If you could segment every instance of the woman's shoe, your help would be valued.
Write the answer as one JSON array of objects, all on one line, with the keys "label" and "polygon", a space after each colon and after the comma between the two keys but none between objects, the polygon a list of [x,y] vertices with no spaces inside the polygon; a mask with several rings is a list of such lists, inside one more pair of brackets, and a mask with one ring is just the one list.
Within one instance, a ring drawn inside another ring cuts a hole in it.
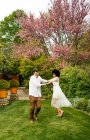
[{"label": "woman's shoe", "polygon": [[61,113],[60,113],[55,116],[61,117]]},{"label": "woman's shoe", "polygon": [[60,117],[62,117],[64,112],[63,110]]},{"label": "woman's shoe", "polygon": [[60,113],[56,116],[61,117],[62,117],[64,112],[63,110],[62,113]]}]

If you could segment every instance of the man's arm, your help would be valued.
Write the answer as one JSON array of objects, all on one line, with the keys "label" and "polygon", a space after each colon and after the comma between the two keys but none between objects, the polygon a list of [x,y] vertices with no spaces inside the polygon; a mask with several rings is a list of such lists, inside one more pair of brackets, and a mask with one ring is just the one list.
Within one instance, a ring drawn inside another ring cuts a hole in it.
[{"label": "man's arm", "polygon": [[43,79],[40,77],[41,83],[47,83],[48,81],[49,80]]}]

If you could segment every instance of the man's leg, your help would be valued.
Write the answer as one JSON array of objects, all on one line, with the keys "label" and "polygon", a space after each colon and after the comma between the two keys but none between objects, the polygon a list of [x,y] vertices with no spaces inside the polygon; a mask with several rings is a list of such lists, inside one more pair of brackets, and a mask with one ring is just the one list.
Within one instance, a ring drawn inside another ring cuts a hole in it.
[{"label": "man's leg", "polygon": [[34,115],[35,103],[35,97],[31,96],[29,96],[30,102],[30,120],[34,120]]},{"label": "man's leg", "polygon": [[37,121],[37,116],[41,109],[41,97],[37,97],[36,104],[36,108],[35,117]]}]

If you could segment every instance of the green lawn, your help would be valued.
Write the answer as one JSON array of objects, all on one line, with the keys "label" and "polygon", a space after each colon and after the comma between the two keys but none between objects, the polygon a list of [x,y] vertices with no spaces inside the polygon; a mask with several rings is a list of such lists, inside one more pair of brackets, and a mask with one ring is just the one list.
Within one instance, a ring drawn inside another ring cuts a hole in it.
[{"label": "green lawn", "polygon": [[30,122],[28,118],[29,112],[29,101],[17,101],[6,107],[2,108],[0,108],[0,140],[90,140],[90,116],[82,112],[72,108],[64,108],[64,110],[65,112],[63,117],[61,118],[57,118],[59,117],[55,116],[55,111],[50,105],[50,101],[48,100],[44,100],[42,103],[42,109],[39,115],[39,121],[32,124]]}]

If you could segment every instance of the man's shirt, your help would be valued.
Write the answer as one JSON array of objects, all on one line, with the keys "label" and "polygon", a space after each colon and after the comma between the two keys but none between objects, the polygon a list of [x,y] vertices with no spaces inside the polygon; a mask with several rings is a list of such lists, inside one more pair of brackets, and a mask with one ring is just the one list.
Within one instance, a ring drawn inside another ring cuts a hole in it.
[{"label": "man's shirt", "polygon": [[33,76],[31,76],[29,83],[29,95],[33,96],[34,97],[41,97],[41,87],[42,83],[46,83],[48,81],[44,79],[43,80],[40,76],[36,77],[34,74]]}]

